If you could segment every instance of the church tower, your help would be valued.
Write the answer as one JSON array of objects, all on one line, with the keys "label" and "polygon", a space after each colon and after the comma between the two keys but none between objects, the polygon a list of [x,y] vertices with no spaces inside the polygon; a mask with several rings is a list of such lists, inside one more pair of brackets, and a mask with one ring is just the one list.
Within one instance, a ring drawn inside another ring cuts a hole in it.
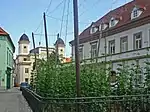
[{"label": "church tower", "polygon": [[55,42],[56,43],[54,44],[56,49],[58,46],[58,55],[61,57],[59,58],[64,58],[65,56],[65,45],[64,41],[60,38],[57,38],[59,39]]},{"label": "church tower", "polygon": [[18,52],[19,55],[28,55],[29,53],[29,46],[30,42],[28,36],[25,34],[23,34],[20,38],[18,44],[19,47]]},{"label": "church tower", "polygon": [[31,67],[31,62],[29,52],[29,48],[30,42],[28,36],[25,34],[23,34],[20,38],[18,42],[18,54],[16,58],[16,65],[17,79],[17,83],[20,84],[22,82],[26,82],[30,83]]}]

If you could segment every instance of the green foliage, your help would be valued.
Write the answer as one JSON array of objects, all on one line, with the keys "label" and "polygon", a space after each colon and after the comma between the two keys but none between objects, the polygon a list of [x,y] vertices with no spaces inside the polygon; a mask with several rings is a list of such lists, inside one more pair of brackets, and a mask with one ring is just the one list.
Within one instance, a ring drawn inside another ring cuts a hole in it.
[{"label": "green foliage", "polygon": [[[122,65],[122,64],[118,65],[117,73],[116,77],[118,86],[116,87],[116,91],[115,91],[111,88],[110,75],[111,68],[106,69],[106,64],[99,63],[93,64],[95,63],[89,64],[87,64],[84,60],[81,65],[80,83],[81,87],[81,97],[98,97],[112,95],[129,95],[137,93],[142,93],[141,88],[144,82],[139,83],[139,74],[142,74],[142,71],[140,67],[136,65],[133,65],[130,67],[126,65]],[[66,97],[67,98],[72,98],[76,97],[76,79],[75,66],[72,62],[72,64],[61,64],[59,60],[55,60],[59,58],[57,57],[56,59],[56,54],[52,53],[50,56],[48,61],[42,60],[38,60],[37,65],[37,75],[35,79],[36,79],[36,92],[40,95],[44,97],[62,98]],[[150,68],[148,64],[147,65],[146,70],[147,76],[146,74],[147,79],[146,81],[147,89],[150,89]],[[110,65],[113,63],[109,63]]]},{"label": "green foliage", "polygon": [[149,95],[150,91],[150,62],[146,62],[145,73],[145,85],[146,93],[148,93]]}]

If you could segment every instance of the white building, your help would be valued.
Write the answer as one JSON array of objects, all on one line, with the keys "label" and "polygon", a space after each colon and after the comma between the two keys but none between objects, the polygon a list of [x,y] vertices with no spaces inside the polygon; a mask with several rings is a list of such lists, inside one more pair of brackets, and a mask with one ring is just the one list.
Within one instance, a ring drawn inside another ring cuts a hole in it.
[{"label": "white building", "polygon": [[[17,84],[20,84],[22,82],[26,82],[30,83],[31,73],[33,69],[33,63],[35,62],[35,58],[34,53],[36,53],[37,58],[40,59],[47,59],[46,47],[37,47],[34,49],[30,50],[30,53],[29,50],[30,42],[28,36],[25,34],[23,34],[20,38],[18,44],[19,47],[18,51],[19,51],[17,56],[16,59],[16,66],[15,70],[16,76],[16,80],[15,80]],[[60,38],[56,41],[55,46],[51,47],[49,47],[49,54],[50,54],[54,51],[55,51],[56,44],[58,47],[58,54],[63,58],[65,54],[65,46],[64,41]]]},{"label": "white building", "polygon": [[[88,61],[91,59],[96,60],[97,54],[97,50],[99,49],[98,58],[98,62],[110,62],[112,63],[108,66],[111,66],[114,71],[118,66],[118,64],[122,64],[127,63],[129,66],[133,64],[138,64],[142,67],[146,66],[145,65],[145,61],[150,61],[149,56],[150,58],[150,50],[149,52],[150,46],[150,0],[133,0],[133,1],[126,4],[118,8],[111,11],[101,18],[98,21],[94,22],[79,35],[79,41],[80,45],[79,47],[80,57],[81,61],[83,59]],[[74,41],[71,41],[70,43],[72,47],[72,56],[75,60],[75,56]]]},{"label": "white building", "polygon": [[19,42],[18,43],[19,48],[18,50],[18,54],[16,58],[16,71],[15,69],[17,77],[16,81],[19,85],[21,82],[28,82],[30,81],[31,67],[31,63],[32,63],[30,59],[29,50],[29,46],[30,42],[28,36],[25,34],[23,34],[20,38]]}]

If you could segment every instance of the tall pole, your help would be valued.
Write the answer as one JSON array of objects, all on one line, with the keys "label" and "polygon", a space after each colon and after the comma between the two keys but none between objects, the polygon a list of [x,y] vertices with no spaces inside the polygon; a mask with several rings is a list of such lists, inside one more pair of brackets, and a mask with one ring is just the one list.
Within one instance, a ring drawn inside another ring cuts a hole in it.
[{"label": "tall pole", "polygon": [[[34,51],[35,61],[34,60],[36,74],[37,74],[37,60],[35,48],[35,44],[34,33],[32,31],[32,38]],[[35,85],[34,84],[34,75],[33,78],[33,89]]]},{"label": "tall pole", "polygon": [[47,56],[47,60],[48,62],[49,53],[48,48],[48,44],[47,31],[46,20],[46,16],[44,11],[43,20],[44,18],[44,26],[45,34],[46,46]]},{"label": "tall pole", "polygon": [[59,33],[57,34],[56,47],[56,66],[58,62],[58,46],[57,42],[59,38]]},{"label": "tall pole", "polygon": [[98,63],[98,59],[100,47],[100,43],[102,36],[102,31],[100,31],[99,38],[97,51],[96,58],[96,63]]},{"label": "tall pole", "polygon": [[37,64],[37,61],[35,49],[35,42],[34,37],[34,33],[32,31],[32,38],[34,51],[35,61],[35,68]]},{"label": "tall pole", "polygon": [[79,44],[78,31],[79,33],[78,29],[79,31],[78,26],[78,0],[73,0],[73,4],[74,14],[74,36],[75,40],[74,38],[75,42],[75,56],[76,70],[76,85],[77,97],[80,97],[80,64],[79,55],[79,51],[78,46],[79,48]]}]

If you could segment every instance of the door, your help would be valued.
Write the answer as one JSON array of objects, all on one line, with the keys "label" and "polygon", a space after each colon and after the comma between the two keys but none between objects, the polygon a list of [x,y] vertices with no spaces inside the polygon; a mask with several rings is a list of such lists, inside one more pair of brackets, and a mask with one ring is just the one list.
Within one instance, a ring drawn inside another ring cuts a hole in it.
[{"label": "door", "polygon": [[6,85],[7,89],[10,89],[11,85],[10,87],[11,81],[11,69],[9,68],[7,68],[6,77],[7,75],[7,84]]}]

